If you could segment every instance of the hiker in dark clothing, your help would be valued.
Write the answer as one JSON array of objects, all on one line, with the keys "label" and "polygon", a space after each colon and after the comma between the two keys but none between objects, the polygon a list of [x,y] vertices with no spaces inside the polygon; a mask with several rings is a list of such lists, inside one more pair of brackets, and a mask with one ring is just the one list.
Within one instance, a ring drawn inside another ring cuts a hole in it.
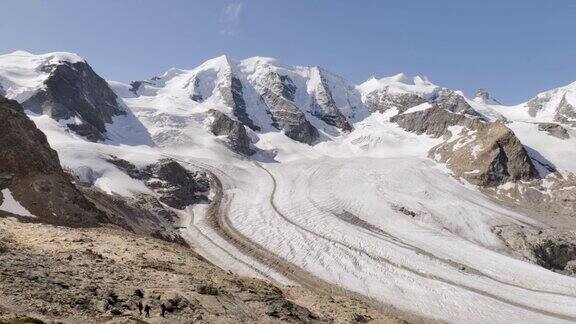
[{"label": "hiker in dark clothing", "polygon": [[143,306],[141,301],[139,301],[137,306],[139,311],[139,315],[142,315]]},{"label": "hiker in dark clothing", "polygon": [[151,307],[149,305],[145,305],[144,309],[145,315],[145,317],[149,318],[150,317],[150,313]]},{"label": "hiker in dark clothing", "polygon": [[161,316],[164,317],[165,317],[166,307],[163,303],[160,305],[161,309]]}]

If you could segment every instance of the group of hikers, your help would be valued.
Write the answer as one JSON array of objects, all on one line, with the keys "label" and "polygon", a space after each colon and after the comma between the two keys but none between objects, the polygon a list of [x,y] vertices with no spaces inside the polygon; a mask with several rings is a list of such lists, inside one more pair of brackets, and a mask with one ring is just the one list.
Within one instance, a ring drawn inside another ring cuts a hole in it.
[{"label": "group of hikers", "polygon": [[[143,311],[144,311],[145,317],[149,319],[150,315],[151,306],[147,304],[145,305],[144,306],[140,300],[138,303],[139,316],[140,314],[141,316]],[[161,311],[160,315],[161,317],[165,317],[166,307],[163,303],[159,306],[161,307]]]}]

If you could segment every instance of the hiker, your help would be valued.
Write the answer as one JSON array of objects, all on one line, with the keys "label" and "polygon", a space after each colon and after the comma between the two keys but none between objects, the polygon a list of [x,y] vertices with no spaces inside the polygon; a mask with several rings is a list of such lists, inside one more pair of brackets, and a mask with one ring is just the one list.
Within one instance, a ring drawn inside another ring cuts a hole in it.
[{"label": "hiker", "polygon": [[144,309],[145,315],[145,317],[149,318],[150,317],[150,313],[151,307],[149,305],[145,305]]},{"label": "hiker", "polygon": [[163,302],[160,306],[161,308],[161,317],[165,317],[166,307]]},{"label": "hiker", "polygon": [[137,306],[139,311],[139,315],[142,315],[143,306],[141,301],[139,301]]}]

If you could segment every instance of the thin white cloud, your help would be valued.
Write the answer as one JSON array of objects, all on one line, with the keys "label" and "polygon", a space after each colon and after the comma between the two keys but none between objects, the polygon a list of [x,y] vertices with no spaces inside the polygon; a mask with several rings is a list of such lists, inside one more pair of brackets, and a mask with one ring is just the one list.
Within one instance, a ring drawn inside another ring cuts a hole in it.
[{"label": "thin white cloud", "polygon": [[232,3],[225,6],[222,12],[221,20],[224,25],[222,33],[228,35],[233,35],[237,33],[238,25],[240,21],[243,5],[240,1],[239,3]]}]

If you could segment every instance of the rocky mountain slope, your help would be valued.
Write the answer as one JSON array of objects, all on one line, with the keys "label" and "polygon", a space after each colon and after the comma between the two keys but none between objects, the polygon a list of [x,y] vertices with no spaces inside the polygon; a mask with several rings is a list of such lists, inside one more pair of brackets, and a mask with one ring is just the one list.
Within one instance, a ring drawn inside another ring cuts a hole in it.
[{"label": "rocky mountain slope", "polygon": [[[91,141],[102,141],[109,138],[107,132],[106,125],[112,123],[118,116],[122,119],[129,119],[132,124],[138,124],[132,118],[123,103],[110,88],[106,81],[93,71],[91,67],[85,60],[74,54],[68,53],[52,53],[44,55],[36,55],[23,51],[18,51],[13,53],[0,56],[0,83],[6,97],[17,100],[28,110],[37,114],[45,114],[64,124],[71,130]],[[146,138],[140,139],[145,144]]]},{"label": "rocky mountain slope", "polygon": [[[104,227],[81,230],[35,224],[25,224],[0,217],[0,323],[27,323],[26,319],[44,323],[58,322],[109,323],[240,323],[266,322],[271,323],[287,322],[300,323],[361,322],[371,320],[381,323],[401,323],[396,317],[384,315],[376,309],[358,300],[325,296],[294,287],[276,287],[263,281],[238,276],[224,271],[210,264],[186,247],[132,234],[113,227]],[[150,319],[139,314],[137,304],[151,305]],[[162,303],[168,308],[165,317],[160,317]]]},{"label": "rocky mountain slope", "polygon": [[0,96],[0,185],[1,195],[5,201],[10,197],[17,200],[28,212],[22,217],[27,217],[61,225],[84,226],[92,226],[105,220],[105,216],[94,207],[79,191],[72,183],[70,178],[63,170],[60,164],[57,153],[51,149],[45,136],[26,115],[18,102]]},{"label": "rocky mountain slope", "polygon": [[[23,104],[28,116],[58,153],[60,164],[74,179],[65,183],[105,216],[102,221],[141,236],[158,238],[185,246],[221,268],[281,285],[302,284],[303,290],[373,301],[378,307],[410,320],[469,321],[479,323],[512,320],[531,322],[574,322],[576,299],[572,286],[572,238],[576,225],[576,187],[574,109],[576,101],[574,84],[552,90],[518,106],[503,106],[482,90],[471,100],[458,90],[442,88],[423,77],[410,78],[401,74],[356,85],[319,67],[290,66],[270,58],[256,57],[238,61],[224,56],[210,60],[191,70],[171,69],[162,75],[128,84],[103,80],[77,55],[62,53],[39,55],[20,52],[0,56],[0,91]],[[24,213],[20,207],[44,222],[50,218],[33,207],[16,189],[2,203],[0,210]],[[50,217],[60,220],[70,217],[65,210]],[[376,317],[362,313],[355,321]],[[310,300],[308,293],[301,293],[298,300]],[[48,150],[34,153],[53,157]],[[295,318],[307,312],[298,310]]]}]

